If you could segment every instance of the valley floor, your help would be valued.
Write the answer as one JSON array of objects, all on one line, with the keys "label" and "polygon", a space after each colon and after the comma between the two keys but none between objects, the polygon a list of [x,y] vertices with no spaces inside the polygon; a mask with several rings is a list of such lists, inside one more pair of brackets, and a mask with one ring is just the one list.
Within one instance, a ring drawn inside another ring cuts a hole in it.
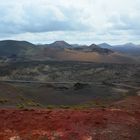
[{"label": "valley floor", "polygon": [[106,64],[82,62],[67,62],[35,61],[30,62],[25,62],[7,63],[0,66],[0,140],[139,140],[140,136],[140,65],[130,64]]}]

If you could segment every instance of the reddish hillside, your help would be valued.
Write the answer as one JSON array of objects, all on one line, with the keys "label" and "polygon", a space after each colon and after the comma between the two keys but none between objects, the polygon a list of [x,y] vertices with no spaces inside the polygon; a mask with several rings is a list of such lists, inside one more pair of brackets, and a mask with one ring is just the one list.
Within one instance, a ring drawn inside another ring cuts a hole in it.
[{"label": "reddish hillside", "polygon": [[112,109],[104,109],[96,110],[98,109],[84,110],[10,110],[2,109],[0,112],[0,140],[138,140],[140,137],[140,111],[130,112]]}]

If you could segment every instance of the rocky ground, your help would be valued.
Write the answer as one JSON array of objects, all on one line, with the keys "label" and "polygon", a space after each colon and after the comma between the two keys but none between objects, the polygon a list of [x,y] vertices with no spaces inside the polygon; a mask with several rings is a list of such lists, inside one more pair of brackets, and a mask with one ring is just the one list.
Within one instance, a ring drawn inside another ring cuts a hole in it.
[{"label": "rocky ground", "polygon": [[[129,110],[124,107],[124,103],[128,101],[130,102],[130,98],[125,101],[121,101],[123,102],[123,108],[118,106],[116,102],[113,108],[103,109],[86,109],[82,110],[66,109],[56,109],[52,110],[38,109],[25,109],[21,110],[13,109],[0,109],[0,140],[139,140],[140,136],[140,105],[136,108]],[[117,105],[118,109],[115,109],[115,105]],[[137,99],[137,105],[140,100]],[[134,103],[134,97],[132,100]],[[134,106],[135,104],[131,105]]]},{"label": "rocky ground", "polygon": [[[66,62],[61,63],[51,62],[42,62],[41,66],[38,62],[27,63],[23,64],[23,63],[12,64],[8,66],[1,66],[0,71],[0,81],[1,79],[0,88],[0,140],[139,140],[140,138],[140,84],[139,80],[140,74],[139,75],[140,65],[100,64],[78,63],[74,64],[73,62],[68,63]],[[33,83],[30,81],[45,82],[49,82],[51,81],[58,82],[63,81],[68,81],[77,82],[69,86],[63,85],[40,83]],[[78,82],[86,81],[89,84],[84,85]],[[57,105],[63,105],[63,109],[58,109]],[[49,109],[45,109],[49,105],[55,105]],[[76,104],[80,105],[76,108],[72,106]],[[22,80],[24,81],[19,82],[13,80]],[[12,80],[14,81],[5,81],[7,80]]]}]

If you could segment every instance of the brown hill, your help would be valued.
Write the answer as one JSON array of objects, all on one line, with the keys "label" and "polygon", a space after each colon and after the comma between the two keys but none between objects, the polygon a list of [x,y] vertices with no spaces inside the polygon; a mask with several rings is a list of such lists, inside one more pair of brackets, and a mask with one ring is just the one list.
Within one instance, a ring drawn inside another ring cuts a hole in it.
[{"label": "brown hill", "polygon": [[135,61],[130,57],[129,57],[126,55],[111,51],[111,50],[99,48],[95,48],[91,50],[89,50],[89,48],[84,49],[84,52],[83,49],[72,49],[66,48],[62,50],[61,48],[61,50],[49,48],[45,48],[41,54],[40,53],[40,57],[48,57],[55,60],[59,60],[64,61],[64,60],[77,61],[82,61],[97,62],[114,63],[132,63]]}]

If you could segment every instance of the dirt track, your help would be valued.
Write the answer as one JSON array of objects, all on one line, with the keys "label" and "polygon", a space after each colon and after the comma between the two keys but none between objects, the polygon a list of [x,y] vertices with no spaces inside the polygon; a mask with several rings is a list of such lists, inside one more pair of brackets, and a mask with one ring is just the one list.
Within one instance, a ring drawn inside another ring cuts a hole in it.
[{"label": "dirt track", "polygon": [[138,111],[129,112],[115,109],[101,109],[77,110],[26,110],[28,109],[20,110],[16,110],[0,109],[0,140],[138,140],[140,137],[140,112]]}]

